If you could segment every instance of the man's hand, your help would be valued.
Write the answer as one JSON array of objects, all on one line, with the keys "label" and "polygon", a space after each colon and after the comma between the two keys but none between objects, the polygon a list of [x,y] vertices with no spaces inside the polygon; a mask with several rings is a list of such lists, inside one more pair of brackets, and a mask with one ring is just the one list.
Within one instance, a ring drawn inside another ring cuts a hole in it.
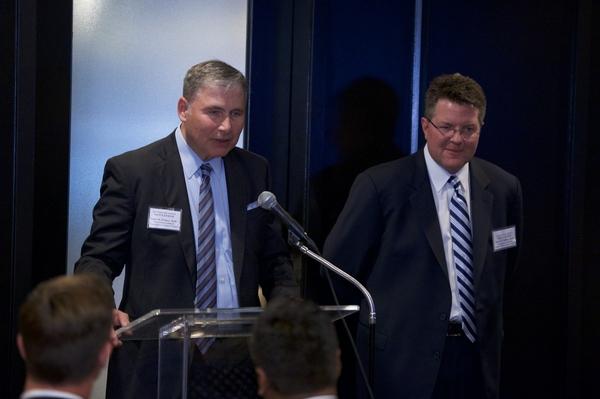
[{"label": "man's hand", "polygon": [[113,309],[113,326],[116,327],[112,330],[111,337],[111,342],[114,347],[118,347],[122,345],[122,341],[117,337],[116,333],[116,329],[127,326],[130,323],[128,314],[117,309]]}]

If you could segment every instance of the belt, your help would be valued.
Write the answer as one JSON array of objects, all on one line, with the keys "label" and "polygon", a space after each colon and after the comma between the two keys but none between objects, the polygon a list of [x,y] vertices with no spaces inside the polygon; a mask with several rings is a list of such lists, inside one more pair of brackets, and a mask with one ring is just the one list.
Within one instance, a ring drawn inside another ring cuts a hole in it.
[{"label": "belt", "polygon": [[459,337],[464,336],[464,332],[463,332],[461,323],[455,322],[450,322],[448,325],[447,336],[454,337]]}]

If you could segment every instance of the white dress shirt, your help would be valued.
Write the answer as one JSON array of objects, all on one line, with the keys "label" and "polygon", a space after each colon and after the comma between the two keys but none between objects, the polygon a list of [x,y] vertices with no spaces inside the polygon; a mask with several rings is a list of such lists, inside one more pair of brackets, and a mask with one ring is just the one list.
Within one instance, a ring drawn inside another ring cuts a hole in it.
[{"label": "white dress shirt", "polygon": [[459,322],[461,319],[461,311],[460,304],[458,300],[458,292],[456,278],[456,273],[453,256],[449,214],[449,204],[455,189],[448,182],[449,177],[455,175],[461,183],[463,188],[463,194],[467,202],[469,214],[471,216],[470,195],[469,168],[469,163],[466,163],[456,174],[451,174],[442,167],[431,157],[427,145],[425,145],[424,152],[425,161],[430,181],[437,212],[444,249],[452,298],[452,305],[450,315],[450,320]]},{"label": "white dress shirt", "polygon": [[20,397],[20,399],[31,399],[41,397],[52,397],[64,399],[83,399],[81,396],[70,393],[65,392],[51,389],[32,389],[23,393]]}]

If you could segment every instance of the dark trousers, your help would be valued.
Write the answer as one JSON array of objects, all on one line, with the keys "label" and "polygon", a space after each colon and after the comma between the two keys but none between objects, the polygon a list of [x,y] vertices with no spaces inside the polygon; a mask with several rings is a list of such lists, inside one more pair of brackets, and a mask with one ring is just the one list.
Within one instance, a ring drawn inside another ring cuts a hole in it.
[{"label": "dark trousers", "polygon": [[432,399],[481,399],[485,398],[485,394],[481,369],[481,363],[476,342],[472,343],[463,335],[458,336],[446,336],[445,347]]}]

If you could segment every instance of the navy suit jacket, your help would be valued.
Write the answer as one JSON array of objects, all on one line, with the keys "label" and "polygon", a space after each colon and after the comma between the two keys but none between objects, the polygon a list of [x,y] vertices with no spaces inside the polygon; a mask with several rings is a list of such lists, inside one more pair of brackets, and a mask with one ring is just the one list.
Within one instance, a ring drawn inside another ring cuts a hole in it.
[{"label": "navy suit jacket", "polygon": [[[122,154],[107,161],[100,192],[101,196],[94,209],[91,233],[83,245],[81,256],[75,267],[76,272],[93,272],[105,277],[110,282],[125,269],[123,296],[119,309],[129,314],[131,321],[157,308],[193,308],[196,276],[195,246],[192,219],[183,172],[174,133],[166,137],[139,149]],[[259,306],[258,290],[259,284],[266,299],[281,294],[296,294],[296,288],[287,246],[272,215],[261,208],[247,210],[248,204],[254,202],[262,191],[269,189],[268,163],[260,156],[235,147],[224,159],[229,205],[231,240],[235,279],[240,307]],[[107,396],[111,398],[154,397],[156,393],[157,367],[157,346],[155,342],[128,342],[114,351],[109,366]],[[173,208],[182,211],[180,231],[147,229],[149,207]]]},{"label": "navy suit jacket", "polygon": [[[324,247],[324,256],[361,281],[373,295],[377,314],[375,341],[375,396],[382,398],[427,399],[432,394],[443,351],[451,305],[451,293],[439,222],[422,149],[417,154],[368,169],[357,177],[345,206]],[[475,158],[470,163],[471,216],[473,231],[473,247],[476,299],[476,319],[483,377],[488,398],[498,398],[501,344],[503,336],[503,296],[505,279],[515,267],[517,248],[493,252],[492,230],[515,225],[518,248],[521,237],[522,202],[520,184],[516,178],[491,163]],[[357,339],[362,358],[367,360],[368,314],[364,301],[357,329]],[[344,285],[341,294],[343,303],[355,303],[361,299],[351,294]]]}]

